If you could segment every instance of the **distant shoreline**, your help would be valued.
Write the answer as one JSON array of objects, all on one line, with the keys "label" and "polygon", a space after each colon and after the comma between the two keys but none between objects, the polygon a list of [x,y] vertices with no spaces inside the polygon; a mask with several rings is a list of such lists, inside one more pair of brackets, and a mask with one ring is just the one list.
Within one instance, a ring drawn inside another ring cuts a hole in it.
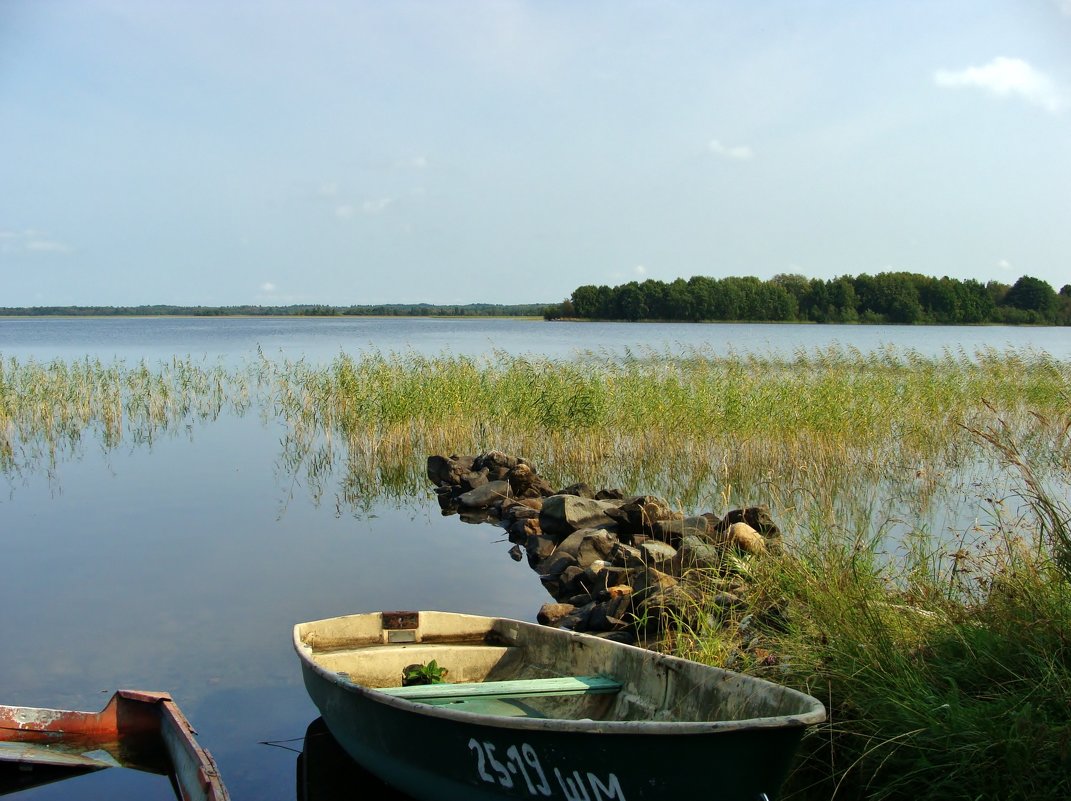
[{"label": "distant shoreline", "polygon": [[332,306],[320,304],[299,304],[284,306],[233,305],[227,306],[186,306],[162,304],[146,304],[135,306],[98,305],[94,306],[60,306],[0,307],[0,318],[170,318],[311,318],[396,317],[491,318],[542,318],[546,304],[496,304],[490,303],[444,304],[413,303],[409,304],[376,304],[341,306]]}]

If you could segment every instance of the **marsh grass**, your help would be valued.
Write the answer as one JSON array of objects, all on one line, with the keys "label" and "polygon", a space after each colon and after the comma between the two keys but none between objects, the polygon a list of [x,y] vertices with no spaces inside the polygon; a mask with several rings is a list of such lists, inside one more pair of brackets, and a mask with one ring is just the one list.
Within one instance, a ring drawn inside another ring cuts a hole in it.
[{"label": "marsh grass", "polygon": [[221,366],[209,367],[179,358],[151,367],[143,362],[130,366],[120,362],[107,364],[95,359],[43,363],[0,358],[0,473],[10,476],[42,469],[51,476],[61,461],[79,456],[85,443],[97,444],[107,452],[127,441],[132,446],[151,445],[157,438],[188,430],[196,422],[216,419],[224,408],[243,413],[252,401],[245,376],[230,374]]},{"label": "marsh grass", "polygon": [[[744,614],[753,625],[721,628],[714,639],[700,631],[680,637],[677,649],[702,660],[707,639],[723,640],[712,655],[725,654],[727,637],[745,654],[734,666],[808,691],[826,702],[830,720],[806,738],[803,761],[790,782],[790,799],[1061,799],[1071,797],[1071,591],[1065,562],[1071,464],[1067,460],[1067,425],[1040,420],[1034,430],[1015,438],[1006,423],[997,417],[973,434],[1018,477],[1018,496],[990,500],[991,514],[967,545],[919,533],[895,561],[882,557],[880,536],[851,524],[837,527],[816,510],[808,525],[793,530],[784,554],[752,563],[754,589]],[[1060,469],[1039,480],[1036,466],[1023,456],[1022,439],[1050,440],[1051,450],[1036,456],[1052,467],[1054,453],[1064,453]],[[754,658],[755,653],[777,655],[770,662]]]}]

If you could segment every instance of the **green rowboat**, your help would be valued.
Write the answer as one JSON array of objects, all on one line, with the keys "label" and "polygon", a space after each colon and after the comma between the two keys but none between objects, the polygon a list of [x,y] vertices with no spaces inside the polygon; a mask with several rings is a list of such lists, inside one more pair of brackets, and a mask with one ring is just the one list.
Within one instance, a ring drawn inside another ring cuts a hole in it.
[{"label": "green rowboat", "polygon": [[[425,801],[474,801],[509,798],[575,801],[634,801],[699,798],[715,801],[772,801],[789,770],[792,758],[806,727],[825,720],[825,708],[816,698],[770,682],[592,636],[508,619],[428,611],[350,615],[296,625],[293,635],[307,689],[333,736],[356,761],[394,787]],[[428,665],[433,661],[446,670],[445,683],[401,688],[403,671],[411,665]]]}]

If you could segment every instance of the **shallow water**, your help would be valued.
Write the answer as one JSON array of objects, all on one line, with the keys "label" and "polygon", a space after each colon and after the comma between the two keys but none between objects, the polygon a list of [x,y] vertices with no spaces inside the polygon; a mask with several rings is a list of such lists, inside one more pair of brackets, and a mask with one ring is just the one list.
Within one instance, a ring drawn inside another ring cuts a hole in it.
[{"label": "shallow water", "polygon": [[[220,765],[222,776],[236,799],[293,799],[297,753],[264,741],[286,741],[296,750],[317,712],[305,694],[289,634],[296,622],[358,611],[431,608],[531,619],[548,597],[529,566],[509,560],[501,529],[442,517],[430,492],[395,502],[373,497],[359,515],[328,492],[318,501],[280,465],[282,427],[278,422],[224,413],[214,422],[196,423],[146,445],[125,444],[109,452],[88,441],[76,457],[54,467],[0,478],[0,542],[2,546],[0,689],[3,703],[98,710],[117,687],[171,691]],[[154,362],[177,355],[236,363],[256,357],[258,347],[271,356],[327,362],[341,351],[370,350],[485,355],[496,349],[565,358],[581,350],[659,349],[700,346],[723,352],[790,353],[837,342],[866,350],[890,343],[932,355],[946,348],[1041,348],[1060,358],[1071,358],[1071,339],[1063,329],[581,324],[482,320],[0,320],[0,356],[44,361],[89,356]],[[130,778],[116,770],[81,779],[91,797],[124,797]],[[64,784],[29,792],[26,797],[64,798]]]}]

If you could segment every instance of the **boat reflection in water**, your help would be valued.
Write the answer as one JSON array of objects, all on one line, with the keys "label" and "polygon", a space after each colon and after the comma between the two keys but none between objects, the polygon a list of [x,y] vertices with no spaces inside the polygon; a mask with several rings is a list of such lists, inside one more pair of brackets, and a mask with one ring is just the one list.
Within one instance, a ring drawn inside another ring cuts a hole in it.
[{"label": "boat reflection in water", "polygon": [[342,748],[328,730],[322,718],[318,718],[308,725],[305,735],[302,752],[298,757],[296,767],[297,801],[412,801],[411,797],[400,792],[388,785],[354,761]]}]

